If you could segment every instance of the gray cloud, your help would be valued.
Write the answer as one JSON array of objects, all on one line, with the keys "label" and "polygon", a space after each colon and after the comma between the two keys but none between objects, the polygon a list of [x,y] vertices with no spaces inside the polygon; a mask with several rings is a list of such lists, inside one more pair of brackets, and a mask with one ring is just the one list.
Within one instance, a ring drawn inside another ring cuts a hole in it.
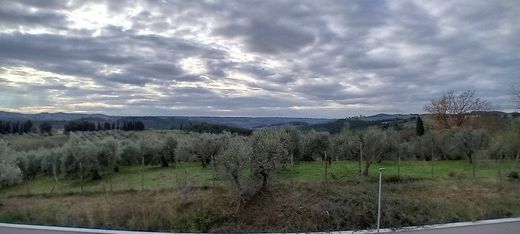
[{"label": "gray cloud", "polygon": [[513,108],[508,92],[508,86],[519,82],[515,75],[520,68],[520,17],[520,5],[513,1],[430,2],[408,1],[292,1],[135,1],[125,3],[110,1],[9,1],[0,6],[0,108],[37,112],[39,106],[48,111],[88,111],[124,115],[195,115],[336,117],[383,112],[421,112],[427,100],[449,89],[475,89],[479,95],[505,110]]},{"label": "gray cloud", "polygon": [[264,22],[256,20],[251,20],[251,21],[238,24],[227,25],[222,28],[216,30],[216,34],[221,35],[244,38],[244,40],[249,50],[256,52],[269,53],[273,53],[292,52],[297,51],[313,42],[314,39],[312,34],[302,31],[297,30],[293,27],[281,24],[273,20]]}]

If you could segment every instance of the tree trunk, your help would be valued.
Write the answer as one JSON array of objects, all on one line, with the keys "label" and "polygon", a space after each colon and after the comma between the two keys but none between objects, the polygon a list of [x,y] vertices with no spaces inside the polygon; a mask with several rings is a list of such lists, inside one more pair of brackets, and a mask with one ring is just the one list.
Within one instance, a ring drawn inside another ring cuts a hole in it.
[{"label": "tree trunk", "polygon": [[476,176],[476,160],[474,159],[473,158],[470,153],[470,157],[472,165],[472,170],[473,178],[477,177]]},{"label": "tree trunk", "polygon": [[212,173],[212,178],[213,176],[212,183],[213,187],[215,187],[216,175],[216,167],[215,156],[213,156],[215,155],[211,156],[212,166],[213,167],[212,170],[213,168]]},{"label": "tree trunk", "polygon": [[166,158],[165,157],[161,157],[161,167],[169,167],[169,164]]},{"label": "tree trunk", "polygon": [[518,160],[520,157],[520,152],[518,152],[516,153],[515,162],[514,166],[515,164],[515,170],[518,171]]},{"label": "tree trunk", "polygon": [[239,175],[232,175],[233,179],[234,182],[237,190],[239,200],[240,199],[241,199],[242,194],[242,190],[240,181],[239,179]]},{"label": "tree trunk", "polygon": [[501,164],[501,158],[500,156],[497,160],[497,172],[499,183],[500,185],[502,181]]},{"label": "tree trunk", "polygon": [[325,166],[325,173],[324,175],[325,183],[328,183],[328,176],[327,178],[328,170],[328,161],[326,152],[324,152]]},{"label": "tree trunk", "polygon": [[29,178],[30,177],[25,177],[24,180],[25,180],[26,194],[27,195],[29,195],[30,194],[29,189],[29,180],[28,182]]},{"label": "tree trunk", "polygon": [[54,160],[53,165],[53,171],[54,183],[50,191],[50,193],[54,193],[53,192],[58,182],[58,180],[56,174],[56,160]]},{"label": "tree trunk", "polygon": [[364,170],[363,172],[363,176],[368,176],[369,174],[369,168],[371,165],[372,164],[367,161],[365,164]]}]

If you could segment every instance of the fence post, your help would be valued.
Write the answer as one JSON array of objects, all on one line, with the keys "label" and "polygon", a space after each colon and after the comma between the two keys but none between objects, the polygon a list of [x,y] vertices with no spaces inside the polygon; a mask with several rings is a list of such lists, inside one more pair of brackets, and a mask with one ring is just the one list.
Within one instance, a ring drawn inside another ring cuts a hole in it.
[{"label": "fence post", "polygon": [[380,228],[381,210],[381,205],[382,187],[382,175],[384,168],[379,168],[379,183],[378,202],[377,219],[377,233],[380,233]]},{"label": "fence post", "polygon": [[79,163],[80,171],[80,190],[83,195],[83,180],[84,182],[83,177],[83,173],[82,162]]},{"label": "fence post", "polygon": [[141,175],[141,191],[144,191],[144,164],[145,166],[144,161],[144,155],[142,158]]}]

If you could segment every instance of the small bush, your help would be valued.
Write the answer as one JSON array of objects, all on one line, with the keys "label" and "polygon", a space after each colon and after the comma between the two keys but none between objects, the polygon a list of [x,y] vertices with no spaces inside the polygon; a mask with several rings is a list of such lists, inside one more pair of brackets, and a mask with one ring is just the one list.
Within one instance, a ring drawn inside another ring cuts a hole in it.
[{"label": "small bush", "polygon": [[451,170],[448,174],[449,177],[456,177],[457,176],[456,172],[452,171]]},{"label": "small bush", "polygon": [[507,177],[511,179],[519,179],[520,177],[519,173],[516,171],[511,171],[508,175]]}]

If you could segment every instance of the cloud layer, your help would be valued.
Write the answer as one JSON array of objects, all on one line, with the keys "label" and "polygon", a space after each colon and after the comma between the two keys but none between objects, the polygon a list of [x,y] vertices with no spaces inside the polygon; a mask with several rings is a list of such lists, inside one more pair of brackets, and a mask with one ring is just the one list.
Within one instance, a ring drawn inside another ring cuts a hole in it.
[{"label": "cloud layer", "polygon": [[340,117],[383,112],[400,113],[421,113],[429,99],[451,89],[475,89],[478,95],[489,100],[501,109],[508,110],[513,107],[509,87],[520,82],[520,4],[514,1],[299,1],[156,1],[16,1],[4,2],[0,7],[0,110],[29,112],[52,111],[83,112],[99,112],[116,115],[182,115]]}]

